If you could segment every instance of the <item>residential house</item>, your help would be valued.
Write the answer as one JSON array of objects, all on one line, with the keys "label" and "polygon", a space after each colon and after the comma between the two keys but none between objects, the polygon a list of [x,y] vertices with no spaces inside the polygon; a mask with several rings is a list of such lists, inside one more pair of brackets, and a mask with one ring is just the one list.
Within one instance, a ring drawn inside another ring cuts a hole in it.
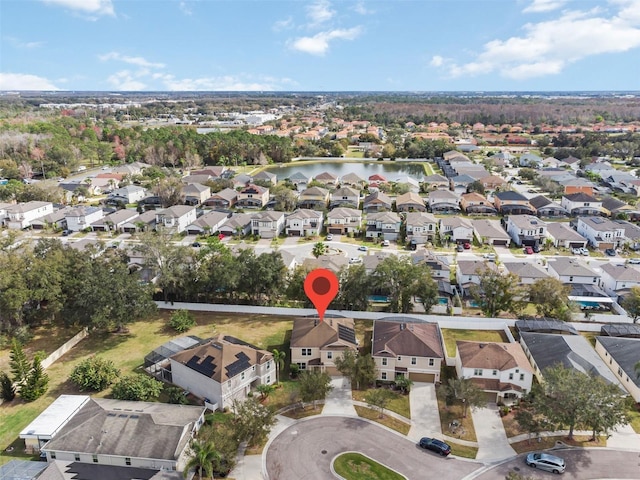
[{"label": "residential house", "polygon": [[253,177],[249,175],[245,174],[237,174],[239,175],[235,175],[232,179],[234,189],[237,188],[241,189],[247,186],[252,183],[253,183]]},{"label": "residential house", "polygon": [[29,202],[16,204],[12,204],[4,208],[5,214],[4,224],[10,229],[21,230],[30,227],[33,221],[46,215],[52,214],[54,210],[52,202],[30,201]]},{"label": "residential house", "polygon": [[423,198],[419,194],[412,192],[408,192],[400,195],[396,198],[396,210],[399,212],[426,212],[426,206]]},{"label": "residential house", "polygon": [[98,207],[90,207],[80,206],[69,210],[66,214],[67,229],[73,232],[76,232],[91,228],[91,224],[103,218],[104,216],[104,211]]},{"label": "residential house", "polygon": [[624,230],[624,241],[631,249],[636,251],[640,250],[640,226],[625,220],[613,220],[614,224],[620,225]]},{"label": "residential house", "polygon": [[148,211],[144,212],[138,216],[132,218],[124,223],[120,227],[120,231],[124,233],[135,233],[139,231],[153,230],[155,227],[156,217],[156,213],[153,209]]},{"label": "residential house", "polygon": [[598,200],[594,197],[585,193],[574,193],[572,194],[567,194],[562,197],[561,204],[572,216],[583,216],[606,215],[606,213],[602,207],[602,202]]},{"label": "residential house", "polygon": [[186,227],[186,231],[188,235],[203,235],[205,234],[210,235],[218,232],[221,226],[227,221],[231,214],[225,212],[213,211],[209,211],[195,220],[195,221]]},{"label": "residential house", "polygon": [[572,170],[576,172],[579,168],[581,160],[575,157],[571,156],[568,157],[563,159],[561,159],[561,166],[566,166]]},{"label": "residential house", "polygon": [[516,245],[521,246],[532,246],[543,245],[547,234],[547,223],[536,217],[531,215],[509,215],[506,220],[506,230]]},{"label": "residential house", "polygon": [[632,206],[614,197],[608,196],[601,200],[603,213],[608,216],[614,218],[620,215],[624,216],[626,214],[635,210]]},{"label": "residential house", "polygon": [[348,173],[341,177],[341,184],[344,186],[350,186],[358,188],[364,187],[367,183],[367,181],[354,173]]},{"label": "residential house", "polygon": [[284,229],[285,219],[285,212],[267,211],[255,213],[251,220],[251,232],[253,235],[257,235],[261,238],[266,238],[268,239],[277,238]]},{"label": "residential house", "polygon": [[337,358],[341,358],[346,351],[357,353],[358,343],[356,339],[353,318],[334,318],[325,316],[324,320],[314,317],[294,318],[290,344],[290,355],[291,363],[299,366],[300,370],[319,369],[331,375],[340,375],[334,363]]},{"label": "residential house", "polygon": [[471,379],[472,383],[484,391],[488,402],[509,403],[521,398],[531,390],[533,379],[533,370],[521,346],[516,343],[457,341],[455,363],[457,376],[460,378]]},{"label": "residential house", "polygon": [[383,175],[379,174],[376,173],[368,177],[368,179],[369,185],[378,187],[379,185],[388,183],[388,181]]},{"label": "residential house", "polygon": [[327,213],[326,230],[328,233],[337,234],[355,234],[359,232],[362,224],[362,211],[356,209],[339,207],[333,209]]},{"label": "residential house", "polygon": [[240,190],[238,194],[238,198],[236,202],[236,206],[242,208],[262,208],[269,202],[269,189],[253,184],[249,184]]},{"label": "residential house", "polygon": [[399,237],[402,220],[398,214],[394,212],[378,212],[368,214],[366,218],[366,238],[380,238],[384,240],[397,240]]},{"label": "residential house", "polygon": [[394,180],[395,185],[406,185],[410,192],[417,194],[420,192],[420,182],[414,178],[408,175],[404,175]]},{"label": "residential house", "polygon": [[234,213],[218,228],[219,234],[226,236],[241,236],[248,235],[251,231],[252,219],[255,214],[243,213]]},{"label": "residential house", "polygon": [[360,191],[354,188],[344,186],[330,193],[330,208],[340,207],[359,208],[360,200]]},{"label": "residential house", "polygon": [[387,381],[393,381],[399,377],[404,377],[416,382],[436,383],[440,381],[440,373],[444,358],[444,352],[441,334],[438,323],[421,323],[398,321],[386,321],[383,319],[374,321],[372,340],[372,356],[375,363],[378,380]]},{"label": "residential house", "polygon": [[197,183],[194,183],[186,185],[182,188],[182,196],[186,205],[197,206],[202,204],[209,199],[211,195],[211,191],[210,187]]},{"label": "residential house", "polygon": [[85,201],[87,197],[94,195],[98,195],[102,193],[101,189],[93,183],[88,183],[78,180],[72,180],[70,181],[61,182],[58,186],[63,191],[64,202],[69,202],[76,201],[81,202]]},{"label": "residential house", "polygon": [[104,231],[102,232],[112,231],[121,232],[123,225],[135,221],[140,215],[138,211],[134,209],[122,209],[107,215],[96,221],[91,223],[91,227],[93,231]]},{"label": "residential house", "polygon": [[450,187],[450,183],[449,179],[441,175],[437,174],[433,174],[428,176],[423,179],[423,184],[427,184],[427,190],[432,190],[439,189],[448,190]]},{"label": "residential house", "polygon": [[306,175],[301,172],[294,172],[293,174],[288,177],[288,179],[291,183],[297,187],[299,186],[297,185],[305,185],[309,183],[312,179],[311,177],[307,177]]},{"label": "residential house", "polygon": [[436,190],[429,193],[428,198],[428,204],[429,210],[433,213],[443,214],[450,213],[456,213],[461,211],[460,206],[460,197],[456,193],[446,190]]},{"label": "residential house", "polygon": [[48,463],[55,460],[62,461],[159,470],[183,470],[189,457],[188,444],[204,422],[205,407],[199,406],[176,405],[157,402],[145,402],[125,401],[101,398],[91,398],[82,405],[41,450],[46,456]]},{"label": "residential house", "polygon": [[526,197],[519,193],[514,191],[507,191],[503,192],[498,192],[493,195],[494,204],[498,211],[504,215],[535,215],[536,213],[535,209]]},{"label": "residential house", "polygon": [[461,194],[460,205],[463,211],[469,214],[486,214],[495,215],[497,211],[493,204],[483,195],[475,192]]},{"label": "residential house", "polygon": [[291,236],[312,237],[320,235],[323,227],[323,213],[317,210],[299,209],[286,217],[285,222],[285,232],[287,236]]},{"label": "residential house", "polygon": [[558,179],[557,182],[564,187],[564,194],[568,194],[583,193],[589,195],[594,195],[595,187],[594,183],[584,178],[579,178],[572,176],[566,178]]},{"label": "residential house", "polygon": [[444,241],[451,241],[460,244],[471,243],[473,239],[473,234],[474,230],[473,225],[468,218],[460,217],[446,217],[440,219],[439,228],[439,232],[440,238]]},{"label": "residential house", "polygon": [[519,165],[522,167],[527,167],[537,169],[542,168],[543,164],[543,159],[537,155],[530,153],[522,155],[519,159]]},{"label": "residential house", "polygon": [[561,205],[553,201],[542,195],[530,198],[529,202],[536,211],[538,217],[562,217],[567,216],[569,212]]},{"label": "residential house", "polygon": [[493,246],[509,246],[511,242],[511,237],[503,228],[499,220],[479,219],[475,219],[470,221],[473,227],[473,234],[480,244],[485,244]]},{"label": "residential house", "polygon": [[142,200],[148,195],[147,191],[143,188],[139,186],[135,185],[128,185],[111,191],[107,198],[107,202],[114,202],[126,204],[135,204]]},{"label": "residential house", "polygon": [[[66,213],[73,208],[68,206],[54,211],[54,212],[31,221],[31,228],[35,230],[41,230],[49,228],[56,229],[66,229]],[[1,212],[0,214],[0,226],[2,223]]]},{"label": "residential house", "polygon": [[181,182],[186,185],[196,183],[205,185],[204,184],[217,179],[209,174],[190,174],[192,175],[187,175],[181,178]]},{"label": "residential house", "polygon": [[301,191],[297,201],[298,208],[307,209],[313,209],[322,210],[326,209],[329,201],[329,190],[319,187],[311,187]]},{"label": "residential house", "polygon": [[496,175],[490,175],[485,177],[480,178],[479,181],[483,186],[486,190],[493,191],[503,189],[507,184],[506,180],[500,176]]},{"label": "residential house", "polygon": [[626,390],[633,398],[635,402],[640,403],[640,378],[637,374],[636,367],[637,363],[640,358],[640,339],[636,338],[610,337],[608,336],[599,336],[595,338],[595,350],[603,361]]},{"label": "residential house", "polygon": [[451,267],[446,256],[442,255],[437,255],[433,252],[429,250],[423,249],[412,253],[411,257],[413,265],[424,264],[430,268],[432,278],[439,280],[450,280]]},{"label": "residential house", "polygon": [[330,188],[335,187],[338,183],[338,176],[330,172],[323,172],[315,176],[314,180],[323,185]]},{"label": "residential house", "polygon": [[229,209],[234,206],[236,202],[238,197],[238,192],[235,190],[230,188],[226,188],[216,193],[213,193],[209,198],[205,200],[204,205],[207,206],[220,209]]},{"label": "residential house", "polygon": [[558,279],[564,284],[588,284],[597,285],[601,276],[594,270],[580,259],[571,257],[549,258],[547,263],[549,272],[553,277]]},{"label": "residential house", "polygon": [[244,401],[248,396],[251,389],[261,385],[270,385],[276,382],[276,369],[272,354],[234,337],[219,334],[207,343],[193,347],[175,354],[170,357],[172,383],[216,406],[221,410],[232,407],[234,401]]},{"label": "residential house", "polygon": [[462,174],[460,175],[456,175],[450,178],[450,189],[457,194],[460,195],[468,192],[469,186],[477,180],[475,177],[468,174]]},{"label": "residential house", "polygon": [[208,175],[213,180],[217,179],[222,178],[224,174],[228,171],[226,166],[208,166],[201,169],[195,170],[190,172],[191,175]]},{"label": "residential house", "polygon": [[588,240],[590,245],[601,250],[620,247],[624,243],[625,235],[625,230],[623,225],[608,219],[600,217],[579,217],[577,223],[577,232]]},{"label": "residential house", "polygon": [[163,228],[172,233],[180,233],[186,231],[187,226],[195,222],[197,215],[195,207],[184,205],[176,205],[165,209],[155,211],[156,215],[156,230],[159,227]]},{"label": "residential house", "polygon": [[259,181],[265,185],[269,185],[274,186],[277,184],[277,175],[267,170],[263,170],[253,176],[253,181]]},{"label": "residential house", "polygon": [[469,296],[470,289],[472,285],[480,285],[480,274],[488,269],[497,270],[495,263],[477,260],[458,260],[456,267],[456,281],[461,291],[464,296]]},{"label": "residential house", "polygon": [[520,280],[519,285],[530,285],[541,279],[549,278],[549,274],[546,269],[535,263],[524,261],[504,261],[503,266],[507,272],[517,275]]},{"label": "residential house", "polygon": [[128,164],[116,166],[111,169],[111,172],[117,174],[121,174],[124,176],[128,176],[130,177],[134,175],[138,175],[142,173],[144,169],[149,167],[150,165],[140,162],[136,161]]},{"label": "residential house", "polygon": [[387,211],[391,211],[392,207],[392,201],[389,196],[379,191],[375,191],[364,198],[363,205],[363,209],[365,213],[380,212]]},{"label": "residential house", "polygon": [[588,240],[578,233],[566,223],[556,222],[549,222],[547,225],[547,238],[551,240],[553,244],[556,248],[565,248],[569,249],[587,247]]},{"label": "residential house", "polygon": [[[349,260],[346,256],[338,255],[321,255],[317,258],[311,257],[305,258],[302,264],[303,269],[308,272],[320,268],[329,270],[337,274],[350,266]],[[365,259],[369,257],[366,255]]]},{"label": "residential house", "polygon": [[520,332],[520,343],[534,370],[534,374],[539,381],[543,381],[545,369],[560,364],[567,368],[572,368],[584,374],[598,376],[608,383],[614,384],[624,390],[619,381],[596,352],[587,339],[581,335],[562,335],[546,333]]},{"label": "residential house", "polygon": [[434,239],[436,234],[438,221],[432,214],[425,212],[408,212],[405,217],[405,223],[407,239],[414,244],[423,244]]},{"label": "residential house", "polygon": [[[634,287],[640,286],[640,267],[635,265],[627,264],[622,265],[607,262],[601,265],[601,276],[600,285],[610,297],[617,299],[622,291],[627,291]],[[640,362],[640,357],[638,358]]]}]

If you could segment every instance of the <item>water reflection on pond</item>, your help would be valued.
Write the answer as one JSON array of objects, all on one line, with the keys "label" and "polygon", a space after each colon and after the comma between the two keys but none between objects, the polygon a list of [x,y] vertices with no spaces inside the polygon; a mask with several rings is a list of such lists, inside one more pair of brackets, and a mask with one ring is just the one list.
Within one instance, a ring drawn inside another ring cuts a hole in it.
[{"label": "water reflection on pond", "polygon": [[421,182],[426,175],[424,165],[419,163],[398,162],[358,161],[339,161],[305,162],[301,161],[283,165],[275,165],[267,167],[267,170],[277,175],[278,181],[286,179],[295,173],[301,173],[308,177],[314,177],[319,174],[325,172],[329,172],[341,177],[349,173],[353,173],[366,180],[372,175],[377,174],[384,176],[387,180],[392,181],[406,175]]}]

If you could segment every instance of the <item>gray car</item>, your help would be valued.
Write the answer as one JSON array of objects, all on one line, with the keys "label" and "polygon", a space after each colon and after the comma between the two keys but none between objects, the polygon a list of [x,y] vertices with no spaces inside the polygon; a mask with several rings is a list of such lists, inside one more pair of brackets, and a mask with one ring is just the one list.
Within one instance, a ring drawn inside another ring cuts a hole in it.
[{"label": "gray car", "polygon": [[539,452],[535,452],[527,455],[526,460],[526,464],[532,467],[558,474],[565,472],[565,461],[561,458],[550,454]]}]

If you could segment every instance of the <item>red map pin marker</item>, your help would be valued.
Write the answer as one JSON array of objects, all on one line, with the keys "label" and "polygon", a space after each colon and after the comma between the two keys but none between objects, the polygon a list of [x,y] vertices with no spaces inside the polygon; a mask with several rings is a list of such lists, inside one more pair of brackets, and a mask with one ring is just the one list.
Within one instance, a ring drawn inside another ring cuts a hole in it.
[{"label": "red map pin marker", "polygon": [[306,276],[304,283],[304,291],[316,308],[320,319],[322,321],[327,307],[336,296],[339,289],[339,283],[338,279],[334,273],[327,269],[315,269]]}]

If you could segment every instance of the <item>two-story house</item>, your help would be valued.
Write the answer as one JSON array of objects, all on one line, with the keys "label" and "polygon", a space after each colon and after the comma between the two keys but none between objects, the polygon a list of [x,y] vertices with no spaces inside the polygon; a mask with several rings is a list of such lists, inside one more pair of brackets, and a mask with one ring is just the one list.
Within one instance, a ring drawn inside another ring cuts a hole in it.
[{"label": "two-story house", "polygon": [[181,193],[185,204],[195,206],[203,204],[211,195],[211,190],[208,186],[197,183],[193,183],[184,186]]},{"label": "two-story house", "polygon": [[435,383],[440,381],[440,372],[444,357],[443,343],[438,323],[423,323],[388,321],[382,319],[374,321],[372,344],[372,356],[376,365],[377,379],[384,381],[393,381],[399,377],[405,377],[415,382],[422,382]]},{"label": "two-story house", "polygon": [[488,402],[512,403],[531,390],[534,372],[521,346],[517,343],[477,342],[464,341],[456,341],[456,372],[459,378],[468,378],[486,393]]},{"label": "two-story house", "polygon": [[473,225],[469,219],[461,217],[446,217],[440,219],[439,228],[440,239],[452,241],[459,244],[470,243],[472,242],[474,231]]},{"label": "two-story house", "polygon": [[249,184],[238,192],[238,197],[235,205],[240,208],[263,208],[268,202],[270,193],[268,188],[263,187],[253,184]]},{"label": "two-story house", "polygon": [[337,357],[342,357],[345,351],[357,352],[358,344],[356,338],[353,318],[334,318],[325,316],[322,321],[317,317],[294,318],[290,344],[291,356],[291,364],[297,364],[301,370],[318,368],[332,375],[340,375],[334,363]]},{"label": "two-story house", "polygon": [[219,410],[232,407],[234,400],[242,401],[246,399],[251,389],[260,385],[270,385],[276,382],[276,370],[272,354],[233,337],[220,334],[209,342],[177,353],[170,357],[172,383],[218,407]]},{"label": "two-story house", "polygon": [[91,228],[91,224],[103,218],[104,216],[104,211],[98,207],[91,207],[79,206],[67,211],[66,216],[67,229],[73,232],[76,232]]},{"label": "two-story house", "polygon": [[503,265],[506,271],[515,275],[520,279],[519,284],[522,285],[530,285],[541,279],[549,278],[549,273],[542,267],[536,263],[524,261],[504,261]]},{"label": "two-story house", "polygon": [[326,228],[326,232],[334,234],[342,234],[355,233],[359,232],[362,224],[362,211],[357,209],[343,207],[339,207],[333,209],[327,213]]},{"label": "two-story house", "polygon": [[125,204],[134,204],[140,201],[148,195],[147,191],[144,188],[137,185],[126,185],[128,186],[121,187],[111,191],[107,198],[107,201],[120,203]]},{"label": "two-story house", "polygon": [[588,265],[580,259],[571,257],[558,257],[549,259],[547,263],[550,275],[558,279],[564,284],[585,284],[598,285],[600,277],[600,275]]},{"label": "two-story house", "polygon": [[625,235],[625,228],[620,224],[608,219],[600,217],[579,217],[577,221],[577,232],[588,240],[589,244],[593,247],[602,250],[620,247],[624,243]]},{"label": "two-story house", "polygon": [[423,183],[427,185],[427,190],[434,190],[438,189],[447,190],[450,188],[450,184],[449,179],[441,175],[437,174],[433,174],[428,176],[423,179]]},{"label": "two-story house", "polygon": [[474,231],[474,236],[480,244],[485,244],[495,246],[509,246],[511,241],[511,237],[503,228],[499,220],[479,219],[475,219],[471,221]]},{"label": "two-story house", "polygon": [[327,207],[329,200],[329,190],[319,187],[311,187],[301,191],[297,201],[298,208],[323,210]]},{"label": "two-story house", "polygon": [[230,188],[226,188],[213,194],[207,199],[205,200],[204,205],[215,208],[222,209],[228,209],[234,206],[236,202],[238,197],[238,192],[235,190]]},{"label": "two-story house", "polygon": [[497,211],[493,204],[483,195],[476,192],[462,194],[460,200],[460,205],[463,211],[469,214],[486,214],[495,215]]},{"label": "two-story house", "polygon": [[292,236],[311,237],[320,235],[323,225],[323,213],[317,210],[299,209],[286,217],[285,222],[285,232],[287,236]]},{"label": "two-story house", "polygon": [[435,190],[430,192],[427,200],[429,209],[431,212],[440,214],[460,212],[460,199],[459,195],[448,190]]},{"label": "two-story house", "polygon": [[5,207],[5,217],[4,224],[10,229],[21,230],[30,227],[32,222],[37,219],[54,212],[53,205],[51,202],[34,201],[29,201],[29,202],[12,205]]},{"label": "two-story house", "polygon": [[405,223],[407,239],[414,244],[423,244],[434,239],[437,231],[437,220],[433,214],[425,212],[408,212],[405,217]]},{"label": "two-story house", "polygon": [[323,185],[329,188],[335,187],[338,182],[338,176],[333,173],[325,171],[315,175],[314,180]]},{"label": "two-story house", "polygon": [[562,197],[561,206],[569,212],[573,216],[591,216],[598,215],[602,216],[606,215],[606,211],[602,208],[602,202],[591,195],[580,192],[579,191],[578,193],[566,194]]},{"label": "two-story house", "polygon": [[174,206],[164,209],[156,211],[156,229],[162,228],[169,232],[176,233],[180,233],[186,231],[187,226],[195,222],[197,215],[195,207],[184,205],[174,205]]},{"label": "two-story house", "polygon": [[515,191],[506,191],[502,192],[496,192],[493,196],[494,204],[497,210],[504,215],[523,215],[521,214],[535,215],[536,211],[525,196]]},{"label": "two-story house", "polygon": [[458,260],[456,267],[456,281],[464,297],[465,296],[469,296],[471,286],[480,284],[480,275],[488,269],[496,271],[498,270],[495,263],[477,260]]},{"label": "two-story house", "polygon": [[595,350],[603,361],[630,395],[631,395],[636,402],[640,402],[640,376],[637,375],[636,370],[637,361],[640,356],[640,338],[630,338],[603,336],[596,337]]},{"label": "two-story house", "polygon": [[259,237],[268,239],[277,238],[284,229],[285,221],[285,212],[269,211],[265,211],[263,212],[259,212],[252,216],[251,223],[251,234],[261,236]]},{"label": "two-story house", "polygon": [[538,246],[543,245],[547,234],[547,223],[536,217],[531,215],[509,215],[506,220],[506,230],[515,244],[519,246]]},{"label": "two-story house", "polygon": [[426,206],[423,198],[419,194],[412,192],[408,192],[400,195],[396,198],[396,210],[399,212],[426,212]]},{"label": "two-story house", "polygon": [[330,193],[330,208],[340,207],[355,208],[359,208],[360,200],[360,191],[354,188],[343,186]]},{"label": "two-story house", "polygon": [[609,296],[615,299],[622,293],[634,287],[640,286],[640,266],[625,264],[626,265],[615,264],[607,262],[601,266],[601,276],[600,285]]},{"label": "two-story house", "polygon": [[366,196],[363,202],[363,208],[364,212],[369,213],[376,212],[391,211],[392,207],[392,201],[389,196],[380,191],[376,191]]},{"label": "two-story house", "polygon": [[397,240],[399,237],[402,220],[398,214],[394,212],[379,212],[368,214],[366,220],[366,238],[380,238],[384,240]]},{"label": "two-story house", "polygon": [[227,220],[231,216],[227,212],[210,211],[197,218],[194,222],[187,226],[186,230],[188,235],[201,235],[206,234],[210,235],[218,232],[220,228]]}]

